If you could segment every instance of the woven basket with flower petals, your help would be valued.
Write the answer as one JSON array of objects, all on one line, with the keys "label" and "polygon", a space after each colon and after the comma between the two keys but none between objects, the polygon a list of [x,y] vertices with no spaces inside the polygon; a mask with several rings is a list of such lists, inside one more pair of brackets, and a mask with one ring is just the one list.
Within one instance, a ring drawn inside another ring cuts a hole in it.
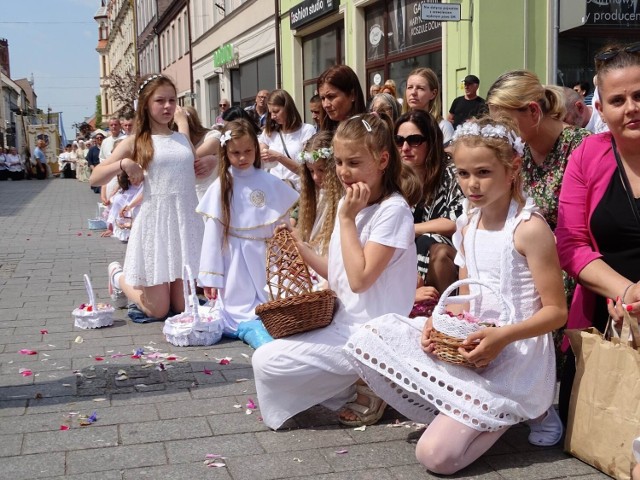
[{"label": "woven basket with flower petals", "polygon": [[313,285],[309,271],[301,256],[289,231],[283,228],[270,239],[267,249],[267,279],[270,301],[256,307],[255,312],[261,318],[266,329],[273,338],[280,338],[324,327],[330,324],[334,313],[336,296],[335,292],[328,290],[312,292]]}]

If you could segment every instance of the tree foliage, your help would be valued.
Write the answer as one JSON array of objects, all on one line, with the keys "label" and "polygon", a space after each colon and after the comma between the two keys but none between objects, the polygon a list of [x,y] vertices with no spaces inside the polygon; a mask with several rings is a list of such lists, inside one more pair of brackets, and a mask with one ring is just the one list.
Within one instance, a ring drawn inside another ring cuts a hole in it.
[{"label": "tree foliage", "polygon": [[97,95],[96,96],[96,103],[95,122],[96,128],[101,128],[102,122],[102,102],[101,95],[99,94]]},{"label": "tree foliage", "polygon": [[113,114],[118,116],[127,111],[132,111],[133,109],[134,102],[137,98],[138,82],[138,77],[134,74],[130,74],[120,75],[114,72],[113,72],[106,78],[107,82],[107,91],[116,108]]}]

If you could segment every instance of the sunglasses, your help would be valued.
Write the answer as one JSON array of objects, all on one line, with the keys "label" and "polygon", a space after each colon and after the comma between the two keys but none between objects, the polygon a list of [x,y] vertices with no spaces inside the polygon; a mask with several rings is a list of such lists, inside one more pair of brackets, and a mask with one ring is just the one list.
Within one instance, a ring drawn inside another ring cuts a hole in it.
[{"label": "sunglasses", "polygon": [[427,140],[424,136],[418,134],[414,134],[404,137],[399,135],[395,135],[394,138],[395,143],[398,148],[404,146],[405,141],[411,147],[418,147]]},{"label": "sunglasses", "polygon": [[226,104],[219,104],[219,107],[228,107],[228,105]]},{"label": "sunglasses", "polygon": [[613,59],[618,56],[621,52],[630,53],[636,53],[640,52],[640,42],[635,42],[623,48],[616,48],[612,49],[599,53],[594,57],[595,61],[602,62],[606,62]]}]

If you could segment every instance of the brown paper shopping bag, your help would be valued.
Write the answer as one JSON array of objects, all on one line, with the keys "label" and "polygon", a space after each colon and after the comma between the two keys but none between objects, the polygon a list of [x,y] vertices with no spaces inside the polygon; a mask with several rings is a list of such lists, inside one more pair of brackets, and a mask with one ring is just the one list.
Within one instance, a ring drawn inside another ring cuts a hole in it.
[{"label": "brown paper shopping bag", "polygon": [[614,327],[607,329],[613,333],[611,339],[607,340],[594,328],[583,330],[568,330],[567,334],[576,357],[576,374],[572,389],[565,446],[567,452],[614,478],[629,480],[633,464],[632,441],[640,435],[640,352],[635,348],[639,345],[638,320],[625,313],[622,331],[618,336]]}]

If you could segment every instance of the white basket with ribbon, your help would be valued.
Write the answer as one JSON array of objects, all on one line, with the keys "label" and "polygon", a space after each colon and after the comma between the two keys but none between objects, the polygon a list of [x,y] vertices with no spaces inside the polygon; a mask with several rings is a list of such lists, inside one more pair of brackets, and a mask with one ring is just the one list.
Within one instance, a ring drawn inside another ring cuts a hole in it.
[{"label": "white basket with ribbon", "polygon": [[89,303],[81,305],[72,311],[75,321],[75,326],[84,329],[89,329],[110,326],[113,324],[113,314],[116,310],[110,304],[96,303],[95,296],[89,276],[85,274],[84,277],[85,286],[89,297]]},{"label": "white basket with ribbon", "polygon": [[487,288],[499,299],[502,309],[500,318],[502,322],[506,321],[506,309],[501,295],[493,287],[479,280],[469,278],[454,282],[443,293],[434,309],[432,316],[432,329],[430,337],[434,346],[434,352],[440,359],[453,364],[475,367],[460,354],[459,348],[469,351],[475,348],[474,344],[463,345],[463,341],[471,334],[491,326],[498,326],[502,324],[496,318],[496,324],[487,323],[473,317],[467,312],[457,315],[452,314],[446,310],[446,305],[466,303],[480,296],[480,292],[475,294],[452,296],[448,296],[460,286],[474,284]]},{"label": "white basket with ribbon", "polygon": [[191,270],[189,266],[185,265],[184,269],[183,288],[185,307],[185,312],[166,319],[164,324],[163,331],[167,341],[173,345],[178,346],[208,346],[219,342],[222,337],[223,329],[223,322],[219,315],[212,314],[199,311],[199,301],[196,294],[196,289]]}]

